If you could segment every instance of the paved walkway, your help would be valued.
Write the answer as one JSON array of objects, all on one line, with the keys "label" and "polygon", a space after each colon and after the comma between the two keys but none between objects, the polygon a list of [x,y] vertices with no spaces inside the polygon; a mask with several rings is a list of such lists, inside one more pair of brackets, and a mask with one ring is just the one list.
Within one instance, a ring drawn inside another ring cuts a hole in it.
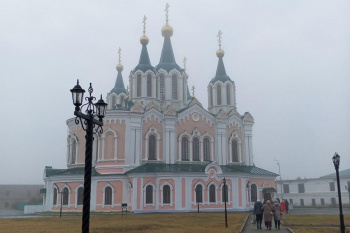
[{"label": "paved walkway", "polygon": [[265,229],[267,228],[264,225],[264,220],[262,223],[262,229],[257,229],[256,224],[252,224],[253,215],[252,212],[249,216],[245,226],[242,232],[242,233],[246,233],[265,232],[272,232],[285,233],[289,233],[286,226],[281,225],[280,228],[281,229],[275,229],[274,225],[274,221],[272,224],[272,230],[270,231]]}]

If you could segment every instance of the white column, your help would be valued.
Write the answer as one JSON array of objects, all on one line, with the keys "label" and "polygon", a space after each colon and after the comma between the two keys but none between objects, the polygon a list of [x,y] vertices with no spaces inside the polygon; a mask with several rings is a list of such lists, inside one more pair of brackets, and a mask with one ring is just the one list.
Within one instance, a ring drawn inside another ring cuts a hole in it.
[{"label": "white column", "polygon": [[115,148],[114,155],[114,159],[117,160],[117,137],[118,139],[117,134],[114,138],[114,144],[115,144],[114,148],[115,146],[114,150]]},{"label": "white column", "polygon": [[136,151],[136,164],[140,164],[140,163],[141,157],[140,159],[142,145],[141,140],[141,129],[136,129],[136,149],[135,147]]},{"label": "white column", "polygon": [[204,151],[203,144],[203,139],[201,139],[200,142],[200,161],[203,162],[204,160],[204,156],[203,149]]},{"label": "white column", "polygon": [[148,139],[150,138],[146,137],[145,140],[145,157],[141,159],[148,160],[149,157],[148,152],[149,154],[148,148],[149,144],[149,140]]},{"label": "white column", "polygon": [[105,135],[104,135],[100,138],[102,138],[101,142],[102,140],[102,149],[101,147],[102,151],[102,156],[101,156],[103,161],[104,159],[105,161],[105,152],[104,154],[105,148]]},{"label": "white column", "polygon": [[157,93],[156,87],[156,83],[157,81],[156,76],[152,76],[152,97],[155,98],[156,98],[156,91]]},{"label": "white column", "polygon": [[194,139],[190,138],[189,142],[190,144],[190,145],[189,149],[190,147],[189,151],[190,149],[189,154],[189,160],[192,161],[193,161],[193,140]]},{"label": "white column", "polygon": [[181,147],[181,139],[178,139],[178,150],[179,148],[178,153],[178,161],[181,161],[181,156],[182,152]]},{"label": "white column", "polygon": [[161,160],[160,159],[160,151],[159,153],[160,147],[160,140],[158,137],[156,140],[157,143],[155,144],[157,145],[156,152],[157,156],[156,154],[157,158],[157,161]]},{"label": "white column", "polygon": [[214,156],[214,142],[212,139],[211,142],[210,153],[211,161],[215,161]]}]

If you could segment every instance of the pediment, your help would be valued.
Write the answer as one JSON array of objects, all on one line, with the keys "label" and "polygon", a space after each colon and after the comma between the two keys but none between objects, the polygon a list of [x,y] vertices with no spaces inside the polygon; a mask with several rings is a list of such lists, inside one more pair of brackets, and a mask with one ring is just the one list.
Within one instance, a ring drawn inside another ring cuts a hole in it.
[{"label": "pediment", "polygon": [[203,108],[202,104],[201,104],[197,98],[193,97],[191,101],[188,106],[189,107],[193,106],[194,105],[198,105]]},{"label": "pediment", "polygon": [[157,103],[153,101],[154,102],[149,103],[146,107],[145,110],[147,111],[151,109],[157,109],[155,110],[160,111],[160,107]]},{"label": "pediment", "polygon": [[217,115],[217,118],[220,119],[228,119],[229,116],[228,115],[222,108]]},{"label": "pediment", "polygon": [[244,115],[243,120],[245,122],[250,122],[254,123],[254,119],[250,113],[248,112],[247,111]]},{"label": "pediment", "polygon": [[130,109],[130,112],[143,113],[144,111],[144,110],[140,104],[139,103],[135,103]]}]

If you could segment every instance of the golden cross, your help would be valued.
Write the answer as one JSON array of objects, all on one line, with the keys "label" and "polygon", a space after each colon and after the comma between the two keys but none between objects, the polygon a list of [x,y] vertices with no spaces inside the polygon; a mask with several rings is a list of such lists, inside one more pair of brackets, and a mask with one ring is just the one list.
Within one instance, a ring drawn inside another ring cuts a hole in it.
[{"label": "golden cross", "polygon": [[183,61],[184,65],[184,70],[186,70],[186,64],[187,58],[185,56]]},{"label": "golden cross", "polygon": [[222,33],[219,29],[218,36],[217,34],[219,45],[219,49],[221,49],[221,37]]},{"label": "golden cross", "polygon": [[167,3],[166,4],[166,9],[165,7],[166,17],[166,22],[168,25],[168,12],[169,10],[168,9],[170,5]]},{"label": "golden cross", "polygon": [[119,65],[121,62],[121,50],[120,46],[118,51],[119,57]]},{"label": "golden cross", "polygon": [[192,97],[194,97],[194,93],[195,87],[194,84],[191,90],[192,90]]},{"label": "golden cross", "polygon": [[147,18],[145,15],[142,22],[143,22],[143,32],[145,35],[146,30],[145,32],[146,28],[146,22]]}]

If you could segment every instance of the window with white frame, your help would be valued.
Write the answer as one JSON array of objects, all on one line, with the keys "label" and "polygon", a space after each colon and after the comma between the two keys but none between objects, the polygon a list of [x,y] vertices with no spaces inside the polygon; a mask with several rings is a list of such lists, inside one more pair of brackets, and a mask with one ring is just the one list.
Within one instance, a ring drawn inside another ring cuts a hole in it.
[{"label": "window with white frame", "polygon": [[202,186],[203,185],[199,184],[195,187],[196,204],[197,203],[202,203],[203,201]]},{"label": "window with white frame", "polygon": [[104,192],[105,197],[104,201],[104,205],[112,205],[112,188],[108,186],[108,187],[105,188],[105,194]]},{"label": "window with white frame", "polygon": [[163,204],[170,204],[171,190],[169,185],[164,185],[163,188]]},{"label": "window with white frame", "polygon": [[204,157],[204,161],[210,161],[210,150],[209,139],[207,138],[206,137],[203,141],[203,147]]},{"label": "window with white frame", "polygon": [[257,201],[257,186],[256,184],[252,184],[250,188],[251,190],[251,202],[253,202]]},{"label": "window with white frame", "polygon": [[188,139],[187,137],[183,137],[182,140],[182,160],[184,161],[188,161]]},{"label": "window with white frame", "polygon": [[231,99],[230,90],[230,86],[228,83],[226,86],[226,91],[227,105],[231,105]]},{"label": "window with white frame", "polygon": [[192,145],[193,143],[193,160],[195,161],[199,161],[199,140],[196,136],[193,140]]},{"label": "window with white frame", "polygon": [[160,80],[159,78],[160,82],[160,99],[161,101],[165,100],[165,85],[164,78],[164,74],[160,74]]},{"label": "window with white frame", "polygon": [[67,187],[65,187],[62,192],[61,195],[63,195],[62,200],[63,200],[62,204],[64,205],[68,205],[69,201],[69,191]]},{"label": "window with white frame", "polygon": [[153,204],[153,187],[152,185],[148,185],[146,188],[146,204]]},{"label": "window with white frame", "polygon": [[213,184],[212,183],[209,187],[209,202],[214,203],[212,202],[216,202],[216,186]]},{"label": "window with white frame", "polygon": [[149,158],[147,159],[152,160],[156,160],[156,139],[155,135],[150,135],[149,140],[149,149],[148,154],[149,152]]},{"label": "window with white frame", "polygon": [[77,191],[77,205],[83,205],[83,195],[84,189],[83,187],[79,187]]},{"label": "window with white frame", "polygon": [[232,140],[232,161],[235,162],[239,162],[238,155],[238,145],[237,140],[233,139],[235,140]]}]

